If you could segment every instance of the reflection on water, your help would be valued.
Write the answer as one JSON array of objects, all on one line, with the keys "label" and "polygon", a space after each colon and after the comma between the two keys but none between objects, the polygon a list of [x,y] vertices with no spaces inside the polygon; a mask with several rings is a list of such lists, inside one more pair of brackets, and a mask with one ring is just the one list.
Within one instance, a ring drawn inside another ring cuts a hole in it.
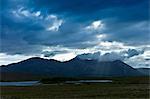
[{"label": "reflection on water", "polygon": [[39,85],[40,84],[39,81],[22,81],[20,82],[0,82],[0,86],[26,86]]},{"label": "reflection on water", "polygon": [[[42,84],[38,81],[22,81],[20,82],[0,82],[0,86],[28,86],[38,85]],[[70,84],[77,84],[90,83],[110,83],[113,81],[111,80],[81,80],[77,81],[67,81],[63,83]],[[57,83],[56,82],[56,84],[57,84]]]},{"label": "reflection on water", "polygon": [[81,80],[77,81],[66,81],[66,83],[105,83],[112,82],[112,80]]}]

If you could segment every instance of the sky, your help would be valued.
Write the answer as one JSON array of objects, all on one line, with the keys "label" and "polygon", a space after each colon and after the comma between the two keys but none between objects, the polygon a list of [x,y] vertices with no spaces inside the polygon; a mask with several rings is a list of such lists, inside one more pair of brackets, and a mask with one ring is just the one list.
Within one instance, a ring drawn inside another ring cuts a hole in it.
[{"label": "sky", "polygon": [[150,40],[149,8],[150,0],[1,0],[0,13],[1,18],[0,21],[0,65],[6,65],[12,63],[18,62],[32,57],[39,57],[49,59],[55,59],[61,61],[67,61],[77,56],[81,58],[96,59],[100,61],[106,61],[121,60],[135,68],[142,67],[150,67]]}]

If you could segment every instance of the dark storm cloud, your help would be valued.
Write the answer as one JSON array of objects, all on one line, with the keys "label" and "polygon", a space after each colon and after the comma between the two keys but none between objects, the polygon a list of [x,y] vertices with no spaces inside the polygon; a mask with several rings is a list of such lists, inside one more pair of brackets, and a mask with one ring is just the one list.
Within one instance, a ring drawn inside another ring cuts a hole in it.
[{"label": "dark storm cloud", "polygon": [[122,61],[128,58],[130,58],[144,53],[144,51],[142,50],[130,49],[126,51],[122,51],[118,53],[116,52],[111,52],[103,54],[100,53],[102,52],[88,53],[79,55],[77,56],[81,59],[94,59],[100,61],[109,61],[122,60]]},{"label": "dark storm cloud", "polygon": [[134,49],[129,49],[126,53],[128,54],[128,58],[141,54],[145,53],[144,52],[142,49],[142,51],[138,51]]},{"label": "dark storm cloud", "polygon": [[93,54],[89,53],[78,55],[78,58],[83,59],[95,59],[96,60],[100,58],[101,54],[101,52],[94,52],[96,53],[91,53]]},{"label": "dark storm cloud", "polygon": [[67,53],[69,51],[45,51],[42,53],[44,56],[45,57],[51,57],[56,55],[59,54]]},{"label": "dark storm cloud", "polygon": [[[147,7],[148,5],[148,0],[144,0],[136,2],[138,1],[136,0],[123,0],[125,1],[117,0],[113,0],[109,1],[103,0],[96,0],[92,1],[90,0],[86,0],[86,2],[82,0],[76,0],[72,1],[68,0],[42,0],[44,1],[38,0],[34,0],[34,3],[38,10],[39,6],[42,10],[42,8],[47,8],[45,7],[49,8],[47,9],[51,14],[51,12],[54,13],[67,13],[72,14],[77,16],[78,15],[85,15],[89,16],[89,14],[92,14],[98,11],[104,11],[102,10],[113,9],[110,11],[112,11],[116,12],[117,15],[117,12],[113,10],[115,8],[126,8],[138,5],[143,5],[142,3],[144,3],[144,5],[143,7]],[[109,17],[111,13],[109,13],[108,15]],[[107,15],[104,15],[101,17],[105,16]],[[105,12],[106,13],[109,11]],[[121,11],[118,13],[119,14]],[[124,11],[126,11],[125,9]],[[92,17],[91,15],[90,17]],[[123,15],[123,12],[122,13]]]},{"label": "dark storm cloud", "polygon": [[[82,29],[90,25],[93,21],[100,20],[104,22],[106,29],[102,31],[108,35],[106,40],[111,41],[120,41],[124,43],[131,44],[145,44],[149,42],[148,37],[149,39],[148,28],[148,17],[149,19],[148,13],[149,5],[148,0],[123,0],[125,1],[119,0],[92,0],[94,1],[88,0],[47,0],[2,0],[1,13],[2,25],[1,23],[2,28],[1,33],[2,42],[0,51],[5,53],[14,54],[19,53],[23,54],[34,53],[38,53],[42,50],[43,46],[54,46],[61,45],[66,47],[81,48],[91,47],[96,45],[92,44],[84,44],[84,42],[90,42],[96,40],[95,36],[99,34],[99,32],[92,32],[88,33]],[[58,31],[46,31],[47,27],[53,25],[53,23],[58,23],[61,19],[65,22],[60,26]],[[46,21],[46,18],[50,15],[54,15],[58,18],[50,18],[50,21]],[[40,12],[38,16],[38,11]]]},{"label": "dark storm cloud", "polygon": [[106,53],[102,55],[100,52],[98,52],[91,54],[92,53],[78,55],[79,58],[84,59],[92,59],[90,60],[94,59],[100,61],[111,61],[120,60],[124,60],[126,57],[125,58],[124,54],[116,53],[114,52]]}]

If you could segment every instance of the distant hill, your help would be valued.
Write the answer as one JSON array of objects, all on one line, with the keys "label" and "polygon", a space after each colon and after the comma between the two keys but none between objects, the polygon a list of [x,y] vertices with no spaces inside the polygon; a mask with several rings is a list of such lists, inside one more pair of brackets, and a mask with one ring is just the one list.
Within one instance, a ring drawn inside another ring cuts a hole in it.
[{"label": "distant hill", "polygon": [[[12,73],[17,74],[23,77],[25,77],[21,75],[27,74],[27,76],[32,75],[37,75],[42,77],[46,76],[47,77],[110,77],[127,76],[139,76],[143,75],[142,73],[128,65],[123,62],[119,60],[114,61],[110,61],[100,62],[96,60],[83,60],[77,57],[69,61],[64,62],[60,62],[52,59],[49,60],[36,57],[35,57],[16,63],[10,64],[5,66],[1,66],[0,68],[0,72],[7,73]],[[3,78],[5,77],[0,77]],[[5,79],[7,78],[6,76]],[[13,77],[12,75],[11,77]]]},{"label": "distant hill", "polygon": [[150,68],[137,68],[138,71],[146,75],[149,75],[150,77]]}]

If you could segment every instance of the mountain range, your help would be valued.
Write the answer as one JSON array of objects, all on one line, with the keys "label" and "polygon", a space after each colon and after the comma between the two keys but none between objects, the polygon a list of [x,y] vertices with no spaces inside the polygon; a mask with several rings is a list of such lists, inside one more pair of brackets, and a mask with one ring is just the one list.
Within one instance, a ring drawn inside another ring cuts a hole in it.
[{"label": "mountain range", "polygon": [[51,59],[46,59],[35,57],[28,59],[20,62],[11,64],[4,66],[0,66],[1,80],[6,80],[23,79],[30,79],[38,77],[111,77],[130,76],[143,76],[148,74],[144,73],[137,69],[133,68],[127,64],[119,60],[113,61],[100,61],[102,62],[95,60],[87,60],[81,59],[77,57],[69,61],[63,62],[58,61]]}]

